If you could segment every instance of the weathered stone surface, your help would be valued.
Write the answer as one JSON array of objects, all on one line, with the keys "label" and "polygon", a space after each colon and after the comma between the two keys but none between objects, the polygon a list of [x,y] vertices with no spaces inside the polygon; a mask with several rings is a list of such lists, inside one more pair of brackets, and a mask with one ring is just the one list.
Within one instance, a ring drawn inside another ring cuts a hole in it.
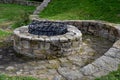
[{"label": "weathered stone surface", "polygon": [[61,37],[60,40],[60,42],[67,42],[68,40],[69,39],[65,37]]},{"label": "weathered stone surface", "polygon": [[81,80],[94,80],[95,78],[96,77],[90,76],[83,76]]},{"label": "weathered stone surface", "polygon": [[40,4],[41,5],[37,7],[33,14],[36,15],[38,15],[46,6],[47,8],[48,3],[52,0],[45,0]]},{"label": "weathered stone surface", "polygon": [[59,61],[55,60],[49,60],[49,62],[52,66],[54,68],[58,68],[60,65]]},{"label": "weathered stone surface", "polygon": [[2,50],[3,49],[0,49],[0,53]]},{"label": "weathered stone surface", "polygon": [[50,48],[50,43],[45,43],[44,49],[49,50]]},{"label": "weathered stone surface", "polygon": [[4,69],[4,66],[0,66],[0,69]]},{"label": "weathered stone surface", "polygon": [[120,59],[120,49],[116,48],[112,47],[114,48],[110,48],[105,54],[107,56]]},{"label": "weathered stone surface", "polygon": [[72,46],[75,47],[75,48],[80,46],[80,42],[78,41],[76,41],[72,43]]},{"label": "weathered stone surface", "polygon": [[108,39],[109,35],[108,30],[105,30],[103,29],[99,31],[99,36],[103,37]]},{"label": "weathered stone surface", "polygon": [[26,49],[30,48],[30,44],[29,41],[22,41],[22,44],[23,48],[28,48]]},{"label": "weathered stone surface", "polygon": [[39,44],[38,43],[40,42],[35,41],[31,41],[30,43],[30,47],[34,49],[39,49]]},{"label": "weathered stone surface", "polygon": [[58,72],[68,80],[79,80],[83,77],[82,73],[77,70],[73,70],[66,68],[58,68]]},{"label": "weathered stone surface", "polygon": [[117,39],[116,38],[114,35],[109,35],[109,40],[113,42]]},{"label": "weathered stone surface", "polygon": [[4,56],[0,55],[0,59],[4,58],[2,57]]},{"label": "weathered stone surface", "polygon": [[82,71],[83,74],[89,76],[98,71],[99,71],[98,67],[95,66],[91,64],[86,65],[88,66],[83,67],[80,71]]},{"label": "weathered stone surface", "polygon": [[82,58],[78,55],[76,54],[77,55],[69,56],[68,58],[73,64],[79,66],[80,67],[84,65],[86,63],[84,63]]},{"label": "weathered stone surface", "polygon": [[116,60],[116,59],[104,56],[101,57],[97,59],[97,60],[92,63],[92,64],[96,66],[101,70],[106,70],[111,71],[119,69],[118,68],[119,60]]},{"label": "weathered stone surface", "polygon": [[12,66],[9,66],[5,69],[8,71],[14,71],[16,69]]},{"label": "weathered stone surface", "polygon": [[70,42],[65,42],[67,43],[62,43],[61,47],[62,45],[62,47],[67,49],[68,47],[68,49],[72,47],[72,43]]},{"label": "weathered stone surface", "polygon": [[110,71],[105,70],[101,70],[99,71],[94,73],[93,76],[98,78],[99,77],[107,75],[109,72]]},{"label": "weathered stone surface", "polygon": [[37,15],[30,15],[29,18],[30,20],[39,19],[39,16]]},{"label": "weathered stone surface", "polygon": [[15,73],[18,75],[22,75],[22,73],[23,72],[19,71]]},{"label": "weathered stone surface", "polygon": [[120,49],[120,40],[117,40],[113,45],[113,47]]},{"label": "weathered stone surface", "polygon": [[62,64],[64,62],[68,62],[67,58],[59,58],[59,60]]},{"label": "weathered stone surface", "polygon": [[66,80],[60,75],[55,75],[53,79],[54,80]]}]

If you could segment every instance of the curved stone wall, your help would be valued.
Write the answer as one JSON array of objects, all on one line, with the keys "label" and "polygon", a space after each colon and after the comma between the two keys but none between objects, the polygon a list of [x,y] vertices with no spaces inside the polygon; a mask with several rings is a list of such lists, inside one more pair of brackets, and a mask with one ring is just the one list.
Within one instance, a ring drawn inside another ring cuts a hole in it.
[{"label": "curved stone wall", "polygon": [[0,0],[0,3],[9,4],[15,4],[28,6],[38,6],[42,3],[41,2],[31,1],[19,0]]},{"label": "curved stone wall", "polygon": [[28,26],[24,26],[16,29],[14,32],[14,48],[16,52],[29,57],[34,58],[44,59],[47,58],[52,58],[65,56],[76,53],[79,53],[82,43],[82,35],[81,33],[76,27],[68,25],[67,27],[68,31],[68,32],[62,35],[52,36],[41,36],[35,35],[28,33]]},{"label": "curved stone wall", "polygon": [[80,31],[84,34],[89,34],[97,36],[103,37],[113,42],[114,42],[120,38],[120,30],[118,26],[118,25],[115,24],[102,21],[88,20],[66,20],[62,21],[58,20],[54,21],[51,20],[51,22],[61,22],[66,23],[66,24],[75,26],[80,30],[82,30]]},{"label": "curved stone wall", "polygon": [[43,0],[43,1],[36,9],[33,14],[33,15],[37,15],[41,13],[42,10],[44,10],[44,8],[48,6],[48,3],[52,0]]}]

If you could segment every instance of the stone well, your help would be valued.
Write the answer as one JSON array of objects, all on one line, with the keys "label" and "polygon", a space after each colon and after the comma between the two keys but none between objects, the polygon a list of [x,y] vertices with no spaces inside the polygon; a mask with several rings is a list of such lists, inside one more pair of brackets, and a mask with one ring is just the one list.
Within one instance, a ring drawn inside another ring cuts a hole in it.
[{"label": "stone well", "polygon": [[67,28],[68,32],[64,33],[66,34],[52,36],[38,35],[30,34],[28,31],[28,26],[23,26],[14,30],[14,50],[18,53],[31,58],[35,58],[42,59],[51,58],[51,57],[53,58],[58,57],[65,56],[79,52],[81,47],[82,41],[82,33],[75,27],[71,25],[67,25]]}]

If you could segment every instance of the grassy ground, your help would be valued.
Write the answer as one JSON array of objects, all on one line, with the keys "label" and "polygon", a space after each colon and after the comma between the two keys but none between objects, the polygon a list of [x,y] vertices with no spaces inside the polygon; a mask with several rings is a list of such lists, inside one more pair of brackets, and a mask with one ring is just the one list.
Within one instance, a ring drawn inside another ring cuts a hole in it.
[{"label": "grassy ground", "polygon": [[120,80],[120,68],[116,71],[114,71],[109,74],[110,75],[104,76],[100,78],[94,79],[97,80]]},{"label": "grassy ground", "polygon": [[39,80],[37,78],[29,77],[24,77],[16,76],[12,77],[1,74],[0,75],[0,80]]},{"label": "grassy ground", "polygon": [[80,19],[85,20],[83,19],[88,20],[92,20],[90,19],[94,20],[92,19],[97,20],[103,20],[111,22],[120,23],[120,0],[52,0],[52,1],[44,11],[43,9],[43,11],[40,15],[41,18],[53,19],[54,20],[58,19],[62,20],[66,19],[73,20],[71,19],[75,20],[73,19],[78,20]]},{"label": "grassy ground", "polygon": [[34,11],[35,7],[29,6],[24,6],[13,4],[0,4],[0,23],[7,22],[11,22],[12,21],[13,22],[19,19],[21,15],[22,15],[26,12],[33,14],[31,13]]},{"label": "grassy ground", "polygon": [[13,32],[9,31],[0,30],[0,41],[5,40],[6,37],[12,34],[12,33]]},{"label": "grassy ground", "polygon": [[[15,23],[18,23],[19,20],[19,22],[20,22],[21,16],[22,16],[26,13],[30,14],[34,11],[35,7],[29,6],[24,6],[13,4],[1,4],[0,2],[0,41],[7,37],[7,36],[11,34],[11,33],[10,29],[9,31],[6,31],[4,30]],[[21,24],[23,23],[19,23],[20,25]]]}]

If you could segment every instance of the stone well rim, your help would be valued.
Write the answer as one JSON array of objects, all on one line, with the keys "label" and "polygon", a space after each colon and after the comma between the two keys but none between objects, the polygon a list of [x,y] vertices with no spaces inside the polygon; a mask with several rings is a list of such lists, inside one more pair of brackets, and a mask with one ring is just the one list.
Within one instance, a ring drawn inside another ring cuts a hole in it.
[{"label": "stone well rim", "polygon": [[[22,34],[25,32],[23,31],[28,31],[28,25],[27,26],[23,26],[15,29],[14,31],[14,35],[15,35],[21,38],[22,39],[33,40],[38,41],[36,40],[41,41],[49,42],[54,41],[59,41],[60,39],[60,42],[65,42],[71,40],[69,41],[73,41],[77,39],[81,39],[79,38],[82,37],[82,34],[80,30],[74,26],[70,25],[67,25],[68,29],[68,32],[64,34],[60,35],[52,36],[38,35],[31,34],[28,32],[27,32],[26,36],[25,34]],[[23,32],[23,33],[21,32],[20,31],[22,28]]]}]

